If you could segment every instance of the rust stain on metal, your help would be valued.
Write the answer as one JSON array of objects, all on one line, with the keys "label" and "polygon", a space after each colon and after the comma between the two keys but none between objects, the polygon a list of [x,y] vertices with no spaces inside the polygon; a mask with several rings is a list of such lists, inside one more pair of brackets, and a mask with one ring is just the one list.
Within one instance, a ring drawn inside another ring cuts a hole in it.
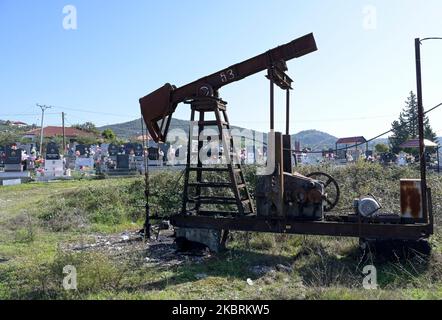
[{"label": "rust stain on metal", "polygon": [[401,212],[403,217],[407,217],[417,219],[422,218],[422,210],[420,180],[418,179],[404,179],[400,181],[401,203]]},{"label": "rust stain on metal", "polygon": [[316,204],[322,203],[323,199],[323,195],[320,191],[316,189],[313,189],[308,192],[308,200],[313,203]]}]

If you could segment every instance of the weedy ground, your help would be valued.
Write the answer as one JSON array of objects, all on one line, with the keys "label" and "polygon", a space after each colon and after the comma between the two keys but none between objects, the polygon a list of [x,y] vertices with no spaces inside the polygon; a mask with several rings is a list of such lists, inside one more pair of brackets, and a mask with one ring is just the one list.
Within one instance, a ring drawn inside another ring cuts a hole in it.
[{"label": "weedy ground", "polygon": [[[329,237],[263,234],[238,232],[231,233],[227,252],[202,258],[181,257],[178,263],[152,263],[151,252],[154,247],[140,241],[118,245],[112,250],[106,249],[107,239],[118,239],[128,232],[134,233],[142,227],[144,214],[143,181],[141,177],[121,179],[82,180],[48,183],[34,183],[0,188],[0,299],[438,299],[442,298],[442,234],[439,226],[431,240],[432,256],[413,255],[387,258],[375,255],[362,256],[357,239]],[[399,206],[399,179],[418,177],[418,170],[411,168],[385,167],[375,164],[360,163],[339,168],[325,166],[300,168],[301,172],[324,171],[334,176],[341,187],[341,201],[336,211],[351,211],[353,198],[371,193],[378,197],[385,210],[398,212]],[[153,214],[162,217],[179,210],[183,183],[177,171],[151,174],[151,206]],[[440,224],[442,211],[442,176],[429,175],[429,184],[432,189],[436,225]],[[378,290],[363,289],[363,267],[370,264],[377,268]],[[63,268],[67,265],[76,266],[78,290],[63,290]],[[95,250],[68,250],[69,247],[82,246],[92,248],[99,237],[105,245]],[[252,194],[256,181],[253,168],[248,168],[247,177]],[[175,254],[171,243],[159,243],[157,248],[163,248],[166,255]]]}]

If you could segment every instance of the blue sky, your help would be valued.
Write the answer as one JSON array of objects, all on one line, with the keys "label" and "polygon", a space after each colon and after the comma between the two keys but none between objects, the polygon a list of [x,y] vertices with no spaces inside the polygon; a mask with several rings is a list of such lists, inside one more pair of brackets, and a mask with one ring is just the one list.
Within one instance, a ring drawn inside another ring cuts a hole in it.
[{"label": "blue sky", "polygon": [[[199,1],[134,1],[75,0],[63,1],[0,0],[0,119],[22,120],[31,123],[39,123],[40,115],[35,103],[55,106],[47,115],[47,124],[60,125],[60,113],[65,110],[68,124],[91,121],[101,125],[131,120],[139,115],[139,98],[168,82],[180,86],[311,32],[315,35],[319,51],[289,62],[289,72],[295,80],[295,89],[292,93],[291,133],[307,129],[317,129],[339,136],[364,135],[368,138],[390,128],[390,123],[397,117],[410,90],[415,90],[414,37],[442,36],[442,2],[438,0],[417,1],[413,0],[363,1],[354,0],[280,1]],[[233,124],[268,132],[268,81],[261,73],[221,89],[221,96],[229,102],[229,117]],[[442,41],[424,42],[422,49],[424,92],[424,103],[427,108],[442,102]],[[64,15],[62,11],[65,5],[73,5],[77,8],[78,30],[63,30]],[[278,91],[276,129],[284,130],[284,94]],[[442,136],[442,108],[429,115],[434,129]],[[376,24],[366,28],[367,10],[375,8]],[[181,105],[176,112],[176,118],[189,119],[188,105]]]}]

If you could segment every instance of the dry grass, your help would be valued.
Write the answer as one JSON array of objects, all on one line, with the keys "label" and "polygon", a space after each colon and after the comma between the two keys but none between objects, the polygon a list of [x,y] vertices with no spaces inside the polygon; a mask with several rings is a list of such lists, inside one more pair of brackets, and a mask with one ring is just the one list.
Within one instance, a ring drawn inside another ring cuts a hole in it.
[{"label": "dry grass", "polygon": [[[229,251],[199,263],[190,261],[179,266],[158,268],[144,264],[145,255],[134,249],[133,254],[115,256],[104,252],[65,253],[59,244],[88,241],[90,235],[99,231],[105,234],[140,227],[143,209],[133,206],[143,199],[141,178],[118,180],[76,181],[53,184],[31,184],[2,189],[0,200],[2,207],[0,214],[0,299],[245,299],[423,299],[442,298],[442,234],[439,227],[431,240],[433,252],[430,257],[415,255],[387,258],[370,254],[362,256],[357,239],[329,237],[281,235],[235,232],[230,234]],[[354,197],[368,193],[379,196],[384,208],[397,212],[399,200],[399,178],[417,177],[417,172],[410,168],[389,168],[363,163],[341,168],[323,167],[301,167],[303,173],[321,170],[332,174],[341,186],[343,196],[338,209],[343,211],[350,208]],[[179,205],[180,185],[174,187],[172,196],[168,191],[179,173],[167,173],[152,177],[154,213],[164,214]],[[68,264],[75,265],[79,271],[79,289],[73,292],[63,290],[61,284],[63,276],[62,267]],[[435,217],[438,224],[441,220],[442,208],[442,178],[431,174],[428,181],[432,188]],[[370,263],[377,268],[378,290],[364,290],[362,268]],[[252,193],[256,179],[253,168],[248,168],[247,175]],[[262,274],[253,273],[254,268],[269,271]],[[253,281],[253,285],[247,284],[248,277]]]}]

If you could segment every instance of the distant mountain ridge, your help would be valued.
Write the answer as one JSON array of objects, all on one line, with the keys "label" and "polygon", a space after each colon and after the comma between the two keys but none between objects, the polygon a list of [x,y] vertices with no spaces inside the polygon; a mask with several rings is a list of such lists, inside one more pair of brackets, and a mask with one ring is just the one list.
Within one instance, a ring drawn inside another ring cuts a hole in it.
[{"label": "distant mountain ridge", "polygon": [[299,141],[302,148],[308,147],[314,150],[318,150],[327,149],[331,147],[334,148],[337,138],[334,136],[324,132],[311,129],[313,130],[308,130],[302,131],[293,135],[292,136],[292,144],[295,141]]},{"label": "distant mountain ridge", "polygon": [[[293,145],[298,140],[301,144],[301,148],[310,148],[313,150],[322,150],[330,148],[335,148],[335,144],[338,138],[325,132],[313,129],[311,130],[305,130],[292,135],[292,141]],[[104,126],[97,128],[101,131],[106,129],[110,129],[119,137],[125,139],[141,135],[142,130],[141,127],[141,118],[132,121]],[[169,130],[176,129],[181,129],[188,133],[189,127],[189,120],[184,120],[172,118]],[[374,148],[375,144],[382,143],[388,144],[388,138],[380,138],[369,143],[369,148]],[[245,129],[233,125],[232,128],[237,128],[241,130]],[[439,137],[439,144],[442,144],[442,137]],[[263,134],[260,132],[252,130],[254,133]],[[264,134],[264,139],[266,139],[266,134]]]},{"label": "distant mountain ridge", "polygon": [[[306,130],[293,135],[292,136],[292,140],[301,141],[303,147],[325,147],[333,145],[336,142],[337,138],[327,133],[316,130]],[[141,119],[137,119],[132,121],[104,126],[97,128],[101,131],[106,129],[110,129],[119,137],[126,139],[128,139],[132,137],[141,135],[142,128],[141,125]],[[189,128],[189,122],[190,121],[172,118],[169,130],[176,129],[181,129],[187,132]],[[232,125],[232,129],[235,128],[242,130],[246,129]],[[261,134],[263,133],[260,132],[252,130],[254,132]],[[264,134],[264,138],[266,138],[266,134]]]}]

